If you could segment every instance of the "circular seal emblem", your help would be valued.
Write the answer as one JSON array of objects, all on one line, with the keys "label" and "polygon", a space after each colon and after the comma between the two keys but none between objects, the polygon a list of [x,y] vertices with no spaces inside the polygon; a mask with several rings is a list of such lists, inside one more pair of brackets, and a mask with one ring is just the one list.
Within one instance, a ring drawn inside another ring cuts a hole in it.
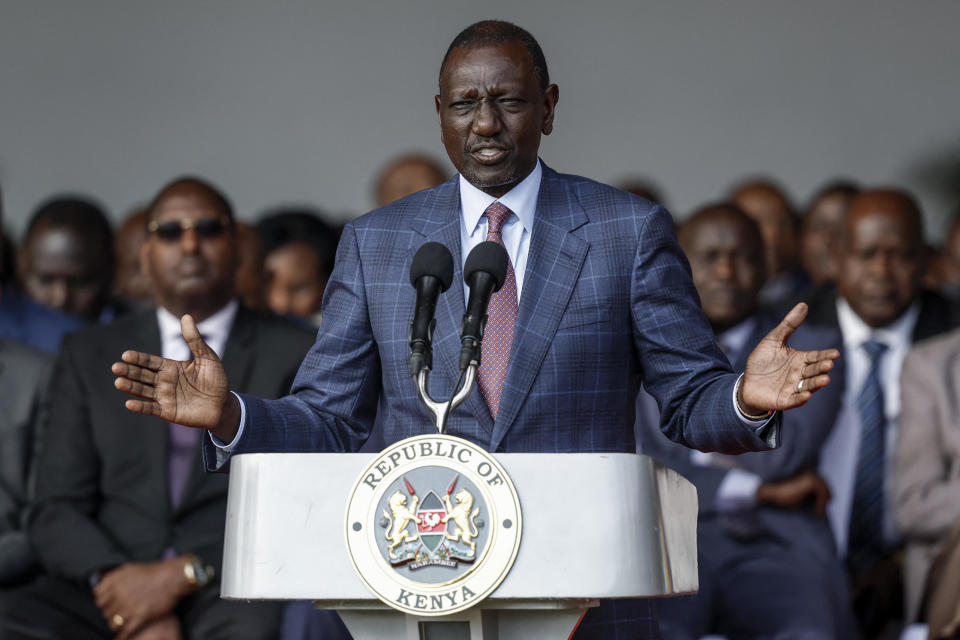
[{"label": "circular seal emblem", "polygon": [[346,511],[346,541],[349,554],[361,580],[381,601],[400,611],[421,616],[439,616],[458,612],[478,604],[500,584],[513,565],[519,546],[522,526],[520,506],[516,490],[503,468],[490,454],[467,440],[447,435],[420,435],[400,441],[383,450],[362,473],[351,492]]}]

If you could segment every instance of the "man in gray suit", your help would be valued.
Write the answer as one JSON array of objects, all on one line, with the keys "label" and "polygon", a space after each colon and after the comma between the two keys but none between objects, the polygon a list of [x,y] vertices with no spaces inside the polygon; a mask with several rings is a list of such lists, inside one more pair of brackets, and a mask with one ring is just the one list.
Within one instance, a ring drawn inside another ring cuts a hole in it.
[{"label": "man in gray suit", "polygon": [[231,206],[219,191],[199,179],[178,179],[163,189],[148,209],[149,235],[141,251],[142,265],[154,288],[158,309],[133,314],[109,326],[93,326],[66,337],[55,370],[50,412],[38,469],[36,505],[30,516],[29,535],[48,574],[18,590],[0,596],[0,638],[100,638],[177,640],[182,637],[258,639],[275,637],[280,606],[270,603],[246,604],[218,599],[228,476],[205,473],[201,462],[199,434],[195,430],[131,414],[124,407],[123,394],[114,389],[110,365],[116,354],[132,345],[186,360],[190,352],[180,336],[179,317],[187,312],[202,320],[198,326],[235,381],[248,391],[277,397],[286,391],[314,335],[277,317],[258,315],[239,306],[234,295],[236,244]]},{"label": "man in gray suit", "polygon": [[902,401],[898,437],[893,460],[893,514],[906,546],[904,580],[908,622],[917,619],[932,563],[945,540],[960,520],[960,425],[957,418],[960,413],[960,329],[920,343],[905,358],[901,375],[901,393]]},{"label": "man in gray suit", "polygon": [[[818,451],[839,412],[843,378],[842,361],[838,366],[831,374],[834,381],[802,407],[784,414],[783,446],[774,451],[727,456],[692,451],[667,440],[658,428],[659,412],[651,396],[644,393],[638,397],[637,449],[679,470],[697,486],[700,505],[698,524],[700,588],[699,595],[660,601],[660,625],[666,639],[691,640],[712,632],[739,638],[850,638],[852,623],[842,566],[837,556],[825,514],[829,491],[815,469]],[[679,241],[691,264],[692,275],[705,315],[734,367],[742,367],[747,355],[776,323],[776,316],[757,309],[757,296],[764,281],[763,243],[758,225],[733,204],[719,204],[701,208],[680,228]],[[810,345],[840,345],[837,331],[800,326],[790,339],[794,348]]]}]

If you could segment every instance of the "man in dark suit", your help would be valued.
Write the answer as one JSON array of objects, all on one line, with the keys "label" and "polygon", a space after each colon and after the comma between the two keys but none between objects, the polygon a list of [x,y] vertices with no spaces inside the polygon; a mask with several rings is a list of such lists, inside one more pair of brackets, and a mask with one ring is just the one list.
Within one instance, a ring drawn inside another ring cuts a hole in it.
[{"label": "man in dark suit", "polygon": [[41,422],[46,406],[45,398],[53,363],[53,356],[16,342],[0,339],[0,465],[0,586],[7,587],[21,583],[35,573],[37,566],[36,555],[29,545],[25,528],[27,506],[29,502],[35,446],[37,439],[37,425]]},{"label": "man in dark suit", "polygon": [[229,203],[215,188],[197,179],[180,179],[165,187],[149,207],[149,235],[141,250],[142,264],[154,288],[158,309],[134,314],[110,326],[95,326],[68,336],[56,366],[51,409],[39,463],[36,505],[30,518],[29,535],[49,575],[2,598],[2,638],[251,638],[274,638],[279,620],[279,605],[219,601],[219,567],[221,563],[228,477],[204,472],[197,431],[171,423],[166,428],[152,419],[127,413],[108,368],[116,353],[132,346],[185,360],[190,352],[180,336],[179,317],[188,312],[199,320],[199,327],[239,388],[273,398],[286,392],[313,334],[278,318],[258,315],[237,306],[233,287],[236,256],[233,215]]},{"label": "man in dark suit", "polygon": [[[455,285],[440,298],[435,316],[433,392],[446,398],[455,384],[466,293],[461,282],[463,259],[484,238],[504,244],[511,259],[504,285],[491,303],[490,317],[476,390],[450,417],[447,431],[496,452],[635,451],[633,427],[637,381],[642,377],[664,407],[663,428],[673,438],[696,447],[734,452],[770,448],[779,439],[779,420],[769,412],[802,404],[827,383],[836,351],[796,352],[782,344],[805,314],[800,306],[771,335],[770,341],[750,359],[744,379],[734,374],[713,341],[665,210],[630,194],[579,177],[556,174],[537,159],[540,136],[551,133],[559,88],[550,83],[542,51],[529,33],[509,23],[486,21],[470,26],[454,39],[441,66],[440,93],[435,100],[444,147],[460,174],[439,187],[414,194],[346,225],[325,297],[323,323],[289,396],[275,403],[227,393],[228,380],[189,317],[183,318],[184,336],[197,359],[190,365],[129,351],[114,366],[118,387],[141,398],[126,401],[129,409],[209,429],[216,440],[207,440],[209,466],[222,465],[232,451],[355,451],[380,417],[388,443],[432,429],[408,371],[408,342],[414,299],[408,275],[412,257],[425,241],[437,241],[453,249]],[[648,601],[606,602],[585,617],[576,637],[655,637],[659,634]],[[175,390],[179,380],[202,392],[178,400]]]},{"label": "man in dark suit", "polygon": [[[852,624],[845,579],[824,510],[830,493],[815,469],[820,449],[841,407],[843,361],[831,375],[838,379],[803,406],[784,414],[783,441],[778,450],[729,456],[692,451],[666,439],[658,428],[659,413],[654,399],[643,391],[638,398],[638,450],[680,471],[696,485],[700,504],[698,523],[700,589],[698,595],[660,601],[660,624],[666,638],[685,640],[716,633],[738,638],[803,637],[820,638],[851,638]],[[758,293],[764,281],[763,241],[757,224],[733,204],[716,204],[697,210],[679,229],[679,242],[691,264],[692,275],[704,312],[735,369],[743,368],[750,350],[776,325],[776,316],[757,307]],[[790,342],[797,348],[841,344],[838,331],[803,325],[793,335]]]},{"label": "man in dark suit", "polygon": [[921,290],[923,239],[922,216],[916,201],[906,192],[896,189],[867,189],[851,202],[836,250],[837,277],[835,288],[823,289],[809,300],[811,322],[838,327],[842,333],[846,376],[844,406],[836,426],[825,443],[819,467],[834,496],[827,510],[841,555],[845,557],[853,587],[854,605],[865,637],[876,637],[902,617],[900,539],[891,514],[892,494],[890,458],[897,435],[900,406],[900,377],[902,362],[912,343],[948,330],[954,323],[949,304],[937,295]]}]

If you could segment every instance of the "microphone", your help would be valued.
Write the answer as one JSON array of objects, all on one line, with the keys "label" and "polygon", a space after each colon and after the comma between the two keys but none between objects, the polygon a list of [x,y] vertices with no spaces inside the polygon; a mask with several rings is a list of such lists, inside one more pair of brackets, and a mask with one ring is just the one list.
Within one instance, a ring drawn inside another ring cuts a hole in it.
[{"label": "microphone", "polygon": [[410,372],[415,378],[423,368],[432,369],[432,351],[431,346],[435,320],[434,315],[439,294],[447,290],[453,279],[453,259],[449,250],[442,244],[435,242],[428,242],[421,246],[415,255],[410,270],[410,280],[416,291],[415,313],[410,331]]},{"label": "microphone", "polygon": [[464,268],[464,280],[470,288],[470,292],[466,312],[463,318],[461,333],[461,352],[459,362],[461,372],[471,364],[479,365],[480,355],[480,344],[486,324],[486,312],[491,295],[501,287],[505,279],[509,261],[508,255],[504,247],[497,242],[485,241],[477,245],[468,255]]}]

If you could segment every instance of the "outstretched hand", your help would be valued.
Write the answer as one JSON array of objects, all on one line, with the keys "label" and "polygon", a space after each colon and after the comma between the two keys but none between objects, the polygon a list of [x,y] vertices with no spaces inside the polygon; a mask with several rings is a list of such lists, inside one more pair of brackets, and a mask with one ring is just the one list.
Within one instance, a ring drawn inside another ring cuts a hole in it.
[{"label": "outstretched hand", "polygon": [[752,416],[772,411],[791,409],[805,404],[816,391],[826,386],[830,381],[829,373],[840,354],[836,349],[798,351],[786,345],[789,338],[806,317],[808,309],[806,303],[798,303],[785,317],[753,350],[747,361],[739,398],[743,410]]},{"label": "outstretched hand", "polygon": [[229,392],[229,382],[223,365],[216,353],[201,338],[192,315],[184,315],[181,320],[182,335],[194,356],[193,360],[182,362],[135,351],[125,351],[121,357],[122,361],[113,364],[111,370],[116,376],[114,387],[138,398],[126,400],[125,407],[131,411],[154,416],[166,421],[186,426],[209,429],[229,442],[239,426],[239,412],[234,398]]}]

